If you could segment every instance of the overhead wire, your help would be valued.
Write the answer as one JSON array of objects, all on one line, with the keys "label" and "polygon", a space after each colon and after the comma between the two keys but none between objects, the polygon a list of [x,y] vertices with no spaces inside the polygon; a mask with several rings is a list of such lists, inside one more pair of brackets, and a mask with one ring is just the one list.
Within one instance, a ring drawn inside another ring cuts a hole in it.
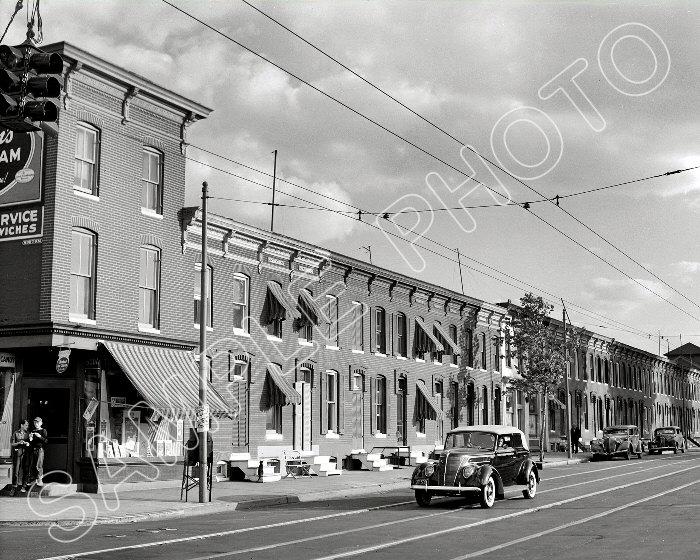
[{"label": "overhead wire", "polygon": [[[291,29],[247,0],[241,0],[242,2],[279,26],[374,89],[401,106],[412,114],[472,152],[497,169],[504,173],[542,198],[542,202],[547,201],[553,204],[577,223],[635,264],[678,295],[699,309],[700,305],[678,290],[634,258],[627,252],[618,247],[604,236],[600,234],[566,209],[558,205],[561,199],[576,195],[560,196],[550,198],[546,197],[536,189],[504,168],[484,156],[472,147],[413,109],[342,62]],[[667,299],[642,284],[637,282],[641,286],[670,303]],[[673,306],[682,311],[700,322],[698,318],[684,311],[679,306]],[[633,278],[616,267],[612,267],[624,275],[633,280]],[[679,170],[660,175],[657,177],[678,173],[684,170]],[[613,188],[609,186],[598,189],[593,189],[587,192],[592,192],[606,188]],[[610,265],[607,261],[594,253],[589,251],[605,262]],[[542,221],[550,225],[547,221],[539,217]]]}]

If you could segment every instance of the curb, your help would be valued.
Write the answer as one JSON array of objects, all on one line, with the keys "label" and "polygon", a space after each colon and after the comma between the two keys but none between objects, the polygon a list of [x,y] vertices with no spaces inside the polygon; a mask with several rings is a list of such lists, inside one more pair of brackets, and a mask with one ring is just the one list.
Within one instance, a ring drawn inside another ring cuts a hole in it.
[{"label": "curb", "polygon": [[591,462],[589,456],[584,458],[568,459],[557,461],[546,462],[535,461],[538,469],[542,470],[546,467],[557,467]]}]

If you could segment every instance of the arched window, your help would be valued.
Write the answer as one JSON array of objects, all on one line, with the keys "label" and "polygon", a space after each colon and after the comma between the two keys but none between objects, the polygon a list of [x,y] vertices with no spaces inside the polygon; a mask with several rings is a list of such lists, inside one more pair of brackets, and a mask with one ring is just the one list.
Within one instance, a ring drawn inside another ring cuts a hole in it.
[{"label": "arched window", "polygon": [[397,329],[396,336],[397,338],[396,343],[397,350],[397,355],[403,357],[407,357],[407,350],[408,346],[407,341],[407,323],[405,314],[398,312],[396,320],[397,325],[396,328]]}]

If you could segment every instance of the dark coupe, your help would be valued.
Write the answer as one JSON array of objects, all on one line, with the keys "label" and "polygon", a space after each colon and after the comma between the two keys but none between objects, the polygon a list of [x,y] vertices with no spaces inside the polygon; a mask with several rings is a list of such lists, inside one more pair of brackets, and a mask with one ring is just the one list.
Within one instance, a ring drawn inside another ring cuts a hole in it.
[{"label": "dark coupe", "polygon": [[648,443],[648,454],[661,453],[665,450],[671,450],[676,454],[679,450],[683,453],[685,452],[686,444],[681,428],[677,426],[667,426],[656,428],[653,440]]},{"label": "dark coupe", "polygon": [[497,498],[503,498],[505,486],[518,485],[524,486],[523,494],[525,498],[531,499],[535,497],[539,480],[539,473],[536,465],[531,459],[527,441],[523,433],[516,428],[498,425],[478,425],[453,429],[447,434],[444,449],[440,451],[438,460],[431,460],[416,467],[412,476],[411,487],[415,492],[416,501],[420,507],[428,507],[433,496],[464,496],[478,492],[482,508],[491,508]]},{"label": "dark coupe", "polygon": [[642,455],[642,445],[638,427],[633,425],[616,425],[604,428],[602,437],[592,441],[591,444],[592,460],[597,460],[603,458],[613,458],[620,455],[628,460],[634,455],[641,459]]}]

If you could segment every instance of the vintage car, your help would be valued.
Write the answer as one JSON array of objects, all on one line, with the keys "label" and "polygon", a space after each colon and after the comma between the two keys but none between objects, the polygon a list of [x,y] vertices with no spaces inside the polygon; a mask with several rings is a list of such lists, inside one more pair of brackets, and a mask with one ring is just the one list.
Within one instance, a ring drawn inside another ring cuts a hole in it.
[{"label": "vintage car", "polygon": [[615,425],[603,429],[602,438],[595,439],[591,443],[592,460],[597,460],[603,458],[613,458],[616,456],[622,456],[629,460],[634,453],[641,459],[643,450],[638,427],[633,425]]},{"label": "vintage car", "polygon": [[654,438],[648,443],[648,454],[661,453],[665,450],[672,450],[675,454],[680,450],[683,454],[686,447],[686,443],[680,427],[676,426],[667,426],[654,429]]},{"label": "vintage car", "polygon": [[429,507],[433,496],[465,496],[477,493],[482,507],[491,508],[497,498],[503,498],[505,486],[524,485],[523,496],[529,499],[534,498],[540,478],[536,464],[531,459],[527,440],[524,434],[516,428],[499,425],[477,425],[453,429],[447,434],[444,447],[436,460],[431,459],[415,468],[411,482],[418,506]]}]

